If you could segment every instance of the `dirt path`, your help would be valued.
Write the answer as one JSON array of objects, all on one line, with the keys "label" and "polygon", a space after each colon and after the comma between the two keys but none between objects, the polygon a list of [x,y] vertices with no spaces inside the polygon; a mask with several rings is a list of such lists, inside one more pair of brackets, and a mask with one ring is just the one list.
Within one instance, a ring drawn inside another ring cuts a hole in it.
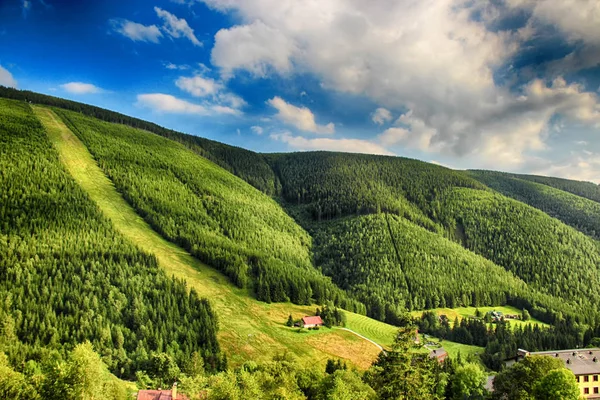
[{"label": "dirt path", "polygon": [[377,347],[380,351],[384,351],[384,348],[380,345],[372,340],[352,330],[347,328],[340,328],[338,329],[344,330],[350,332],[359,337],[371,343]]},{"label": "dirt path", "polygon": [[233,286],[226,277],[216,270],[200,262],[183,249],[163,238],[146,223],[121,196],[112,183],[99,167],[86,147],[51,109],[33,105],[34,112],[44,126],[52,143],[58,151],[60,160],[79,185],[83,188],[120,233],[143,250],[156,256],[160,265],[168,274],[183,279],[203,297],[208,298],[217,312],[220,328],[218,337],[221,345],[226,352],[232,365],[236,365],[248,360],[270,360],[275,354],[288,351],[298,356],[301,362],[325,364],[328,358],[345,358],[360,368],[367,368],[379,354],[368,341],[358,340],[352,334],[336,330],[324,330],[302,334],[283,326],[290,312],[296,319],[314,313],[314,307],[281,303],[269,304],[256,301],[247,291]]}]

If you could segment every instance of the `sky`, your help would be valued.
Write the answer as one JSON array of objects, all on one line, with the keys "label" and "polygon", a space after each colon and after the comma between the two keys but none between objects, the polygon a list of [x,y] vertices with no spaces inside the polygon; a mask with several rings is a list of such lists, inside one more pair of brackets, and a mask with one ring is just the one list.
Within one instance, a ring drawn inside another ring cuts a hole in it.
[{"label": "sky", "polygon": [[262,152],[324,150],[407,156],[459,169],[488,169],[564,177],[600,183],[600,2],[596,0],[132,0],[75,1],[57,0],[0,0],[0,84],[85,102],[148,120],[169,128]]}]

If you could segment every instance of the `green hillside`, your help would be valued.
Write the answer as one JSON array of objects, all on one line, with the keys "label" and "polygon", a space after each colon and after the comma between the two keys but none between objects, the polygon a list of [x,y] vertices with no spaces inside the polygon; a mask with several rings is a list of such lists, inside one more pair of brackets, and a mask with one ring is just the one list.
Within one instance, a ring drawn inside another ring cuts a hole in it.
[{"label": "green hillside", "polygon": [[[61,160],[75,179],[113,224],[115,229],[146,252],[155,256],[160,266],[167,274],[185,280],[187,285],[197,291],[200,295],[210,299],[211,305],[217,314],[220,328],[218,334],[219,343],[226,354],[230,365],[237,366],[249,360],[267,362],[279,354],[288,353],[293,354],[310,365],[317,363],[322,367],[329,358],[342,358],[365,370],[377,356],[379,348],[347,331],[324,329],[317,331],[304,331],[299,333],[297,328],[285,327],[285,321],[290,314],[297,319],[314,313],[317,306],[296,305],[289,303],[267,303],[256,300],[248,289],[241,289],[230,283],[228,278],[214,269],[200,262],[180,247],[167,241],[152,229],[123,198],[98,166],[81,141],[48,109],[36,107],[36,113],[46,128],[61,156]],[[360,320],[361,324],[352,324],[352,329],[363,335],[380,332],[374,339],[386,338],[384,344],[392,341],[396,328],[360,315],[347,312],[348,321]],[[187,326],[186,321],[180,321],[183,327]]]},{"label": "green hillside", "polygon": [[600,253],[598,243],[592,239],[538,210],[496,193],[462,188],[458,188],[447,192],[443,197],[441,203],[444,224],[453,228],[461,233],[460,237],[465,247],[501,265],[532,286],[545,293],[584,305],[582,312],[591,317],[594,313],[592,305],[599,304],[600,298],[594,288],[600,283],[598,268],[600,264]]},{"label": "green hillside", "polygon": [[155,257],[140,250],[118,233],[63,167],[43,128],[26,103],[0,99],[0,261],[0,318],[2,325],[0,332],[0,351],[7,353],[12,364],[19,365],[32,358],[41,363],[58,361],[79,342],[90,341],[112,371],[118,375],[130,378],[147,363],[153,353],[166,353],[183,368],[195,351],[204,356],[207,366],[219,367],[220,352],[216,337],[217,321],[212,309],[205,299],[200,299],[195,291],[189,292],[182,281],[170,278],[159,268]]},{"label": "green hillside", "polygon": [[532,175],[525,175],[515,174],[515,177],[526,180],[539,183],[577,195],[600,203],[600,185],[591,182],[568,180],[570,179]]},{"label": "green hillside", "polygon": [[507,196],[536,208],[574,228],[596,239],[600,239],[600,203],[573,194],[547,185],[524,179],[506,173],[487,171],[468,171],[472,176],[491,188]]},{"label": "green hillside", "polygon": [[149,224],[167,239],[178,244],[202,261],[222,271],[239,287],[252,287],[259,300],[279,302],[291,301],[297,304],[310,304],[313,298],[320,304],[330,300],[349,310],[362,311],[362,307],[351,300],[312,265],[310,236],[289,217],[274,200],[233,175],[175,142],[144,131],[100,121],[62,110],[57,111],[88,148],[100,166],[124,197]]}]

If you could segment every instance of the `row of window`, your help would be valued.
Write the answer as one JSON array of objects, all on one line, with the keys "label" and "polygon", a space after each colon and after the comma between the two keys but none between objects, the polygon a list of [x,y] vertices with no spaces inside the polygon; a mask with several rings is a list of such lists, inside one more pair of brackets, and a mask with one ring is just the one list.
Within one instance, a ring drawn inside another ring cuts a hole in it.
[{"label": "row of window", "polygon": [[[583,382],[589,382],[590,375],[586,375],[584,376],[583,377]],[[598,382],[599,380],[599,376],[597,375],[593,375],[593,380],[594,382]],[[579,384],[580,381],[580,376],[576,376],[576,379]]]},{"label": "row of window", "polygon": [[[588,395],[589,393],[590,395],[590,388],[586,387],[584,389],[584,394]],[[594,387],[593,389],[593,393],[595,394],[599,394],[599,389],[598,387]]]}]

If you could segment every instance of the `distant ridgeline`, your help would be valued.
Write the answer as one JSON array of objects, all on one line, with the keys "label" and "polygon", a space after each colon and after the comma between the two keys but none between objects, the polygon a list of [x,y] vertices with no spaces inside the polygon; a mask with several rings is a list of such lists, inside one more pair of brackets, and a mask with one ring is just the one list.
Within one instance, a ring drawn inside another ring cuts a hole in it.
[{"label": "distant ridgeline", "polygon": [[[56,111],[87,146],[123,195],[154,228],[167,238],[182,245],[201,260],[224,271],[238,286],[252,287],[260,300],[305,302],[328,300],[393,324],[402,309],[416,310],[438,307],[499,305],[506,304],[528,309],[533,316],[551,323],[569,314],[577,321],[598,324],[600,295],[597,291],[600,280],[599,210],[600,188],[591,183],[552,178],[473,171],[456,171],[433,164],[397,157],[322,152],[263,154],[180,133],[110,111],[31,92],[0,88],[0,95],[75,111]],[[139,128],[176,141],[181,145],[129,127],[108,124],[85,116]],[[209,160],[246,181],[258,191],[194,153]]]},{"label": "distant ridgeline", "polygon": [[90,341],[103,360],[116,375],[132,379],[136,371],[146,369],[149,360],[156,355],[165,355],[184,369],[194,354],[202,356],[209,369],[221,369],[222,361],[217,338],[217,320],[208,302],[187,289],[184,282],[167,277],[158,266],[155,258],[141,251],[122,237],[61,165],[58,155],[30,107],[22,102],[0,99],[0,242],[0,352],[6,353],[13,365],[24,366],[26,360],[55,363],[78,343]]}]

